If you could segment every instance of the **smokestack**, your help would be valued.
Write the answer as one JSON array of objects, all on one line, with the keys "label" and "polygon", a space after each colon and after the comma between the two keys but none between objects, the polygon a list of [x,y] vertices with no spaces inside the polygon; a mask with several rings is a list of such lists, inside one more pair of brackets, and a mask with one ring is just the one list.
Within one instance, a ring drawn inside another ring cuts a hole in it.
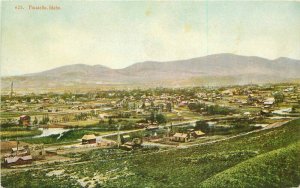
[{"label": "smokestack", "polygon": [[13,80],[11,83],[11,88],[10,97],[12,100],[13,94]]}]

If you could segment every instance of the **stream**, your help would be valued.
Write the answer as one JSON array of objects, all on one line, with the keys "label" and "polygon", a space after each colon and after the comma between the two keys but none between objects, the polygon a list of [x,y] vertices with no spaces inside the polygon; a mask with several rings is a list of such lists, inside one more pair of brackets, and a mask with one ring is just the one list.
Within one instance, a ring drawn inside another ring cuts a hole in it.
[{"label": "stream", "polygon": [[68,131],[72,129],[57,128],[40,128],[37,130],[41,130],[42,132],[42,134],[34,136],[33,138],[44,137],[56,134],[60,134],[59,138],[61,136],[62,136],[63,133]]}]

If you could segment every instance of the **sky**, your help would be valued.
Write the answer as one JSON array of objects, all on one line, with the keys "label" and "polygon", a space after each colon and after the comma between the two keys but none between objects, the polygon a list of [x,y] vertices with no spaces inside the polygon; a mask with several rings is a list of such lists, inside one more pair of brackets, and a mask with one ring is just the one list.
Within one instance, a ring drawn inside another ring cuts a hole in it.
[{"label": "sky", "polygon": [[[167,1],[163,2],[153,1],[128,1],[124,2],[108,1],[3,1],[1,5],[1,76],[18,75],[29,73],[38,72],[65,65],[74,64],[88,64],[92,65],[99,64],[112,68],[124,68],[134,63],[146,61],[167,61],[185,59],[220,53],[231,53],[250,56],[258,56],[270,59],[275,59],[279,57],[285,57],[300,59],[300,2],[284,1],[253,2],[249,1]],[[33,10],[28,8],[31,6],[59,6],[61,10]],[[25,9],[16,9],[21,6]]]}]

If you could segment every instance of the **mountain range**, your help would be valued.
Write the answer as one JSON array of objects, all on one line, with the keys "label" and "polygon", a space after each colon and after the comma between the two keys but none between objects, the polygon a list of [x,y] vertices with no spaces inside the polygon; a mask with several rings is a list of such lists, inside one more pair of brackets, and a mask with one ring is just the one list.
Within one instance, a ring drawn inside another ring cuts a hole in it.
[{"label": "mountain range", "polygon": [[92,87],[102,85],[140,85],[163,86],[184,86],[207,85],[221,85],[238,84],[261,83],[268,83],[285,82],[300,79],[300,60],[291,59],[283,57],[272,60],[254,56],[243,56],[231,54],[216,54],[212,55],[184,60],[171,61],[163,62],[149,61],[137,63],[122,69],[113,69],[100,65],[73,64],[64,66],[41,72],[16,76],[2,77],[2,89],[8,89],[13,80],[15,88],[45,88],[87,86]]}]

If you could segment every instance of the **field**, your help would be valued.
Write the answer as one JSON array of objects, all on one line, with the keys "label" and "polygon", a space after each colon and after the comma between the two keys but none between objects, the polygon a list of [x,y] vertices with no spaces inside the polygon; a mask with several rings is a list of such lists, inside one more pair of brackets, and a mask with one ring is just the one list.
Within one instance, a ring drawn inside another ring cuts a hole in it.
[{"label": "field", "polygon": [[65,125],[69,127],[93,127],[98,125],[99,120],[88,120],[84,121],[77,121],[65,123],[60,123],[63,125]]},{"label": "field", "polygon": [[117,149],[104,149],[94,150],[87,153],[83,153],[69,154],[69,156],[79,158],[79,162],[67,164],[59,163],[55,165],[45,165],[41,166],[37,169],[28,169],[28,171],[9,171],[2,173],[2,185],[6,187],[108,187],[222,187],[294,187],[300,185],[300,168],[299,161],[300,155],[299,151],[300,141],[300,118],[277,128],[265,130],[247,135],[226,140],[225,141],[191,147],[185,149],[173,148],[168,150],[155,148],[147,149],[146,148],[134,151],[125,151]]},{"label": "field", "polygon": [[6,130],[7,129],[2,129],[0,133],[1,140],[2,139],[10,139],[20,137],[30,137],[34,136],[39,135],[43,132],[42,131],[35,129],[32,130],[24,128],[13,128]]},{"label": "field", "polygon": [[7,119],[14,118],[18,117],[22,115],[29,115],[34,116],[47,114],[42,112],[37,112],[31,111],[33,112],[29,111],[31,112],[1,112],[1,119]]}]

